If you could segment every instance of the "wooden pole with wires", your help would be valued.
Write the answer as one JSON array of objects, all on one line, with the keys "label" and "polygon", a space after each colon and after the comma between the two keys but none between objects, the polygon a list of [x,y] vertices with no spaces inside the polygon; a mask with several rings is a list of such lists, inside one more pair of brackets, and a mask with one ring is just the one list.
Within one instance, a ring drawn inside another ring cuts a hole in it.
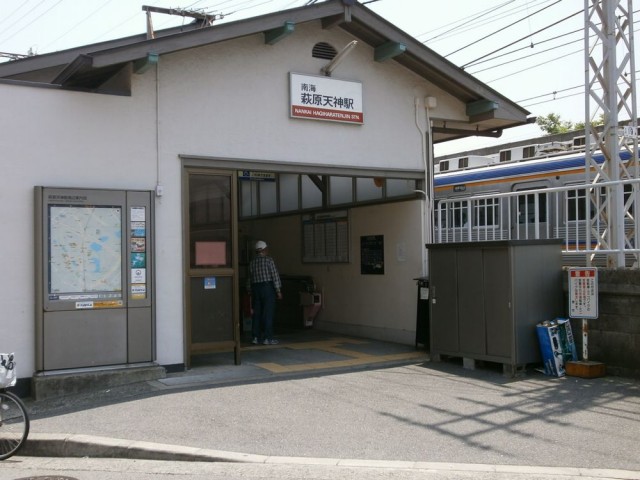
[{"label": "wooden pole with wires", "polygon": [[177,8],[165,8],[143,5],[142,10],[146,12],[147,20],[147,38],[151,39],[155,38],[155,35],[152,24],[151,13],[159,13],[171,15],[178,15],[184,17],[190,17],[202,21],[202,27],[211,26],[216,18],[216,14],[209,14],[196,11]]}]

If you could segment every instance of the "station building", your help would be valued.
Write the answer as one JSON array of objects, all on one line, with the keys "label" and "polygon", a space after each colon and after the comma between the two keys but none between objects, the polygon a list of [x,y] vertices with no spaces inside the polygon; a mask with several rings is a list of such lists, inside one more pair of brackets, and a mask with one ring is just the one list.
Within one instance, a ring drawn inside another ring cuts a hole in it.
[{"label": "station building", "polygon": [[68,370],[156,364],[171,370],[185,369],[197,353],[228,350],[240,363],[245,320],[242,310],[245,271],[256,240],[266,241],[289,290],[284,292],[291,311],[275,326],[317,329],[413,345],[416,334],[416,278],[426,275],[425,243],[430,240],[433,143],[474,135],[499,136],[503,129],[527,123],[529,112],[482,83],[355,0],[330,0],[317,4],[223,24],[198,23],[0,64],[0,126],[3,154],[0,181],[0,243],[3,253],[0,350],[17,352],[19,379]]}]

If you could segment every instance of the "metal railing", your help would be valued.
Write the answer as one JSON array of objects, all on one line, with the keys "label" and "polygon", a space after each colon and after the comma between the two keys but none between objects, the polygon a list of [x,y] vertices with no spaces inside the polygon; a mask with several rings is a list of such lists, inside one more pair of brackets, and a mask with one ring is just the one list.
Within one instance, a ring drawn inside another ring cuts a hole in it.
[{"label": "metal railing", "polygon": [[[527,190],[442,199],[438,200],[434,210],[434,238],[436,243],[490,241],[505,240],[562,239],[563,262],[567,265],[583,266],[587,265],[608,266],[612,255],[624,254],[625,266],[637,268],[640,262],[640,250],[638,242],[640,235],[637,213],[640,206],[640,179],[618,181]],[[622,188],[624,203],[624,239],[622,248],[616,246],[612,240],[612,226],[604,223],[603,208],[611,203],[603,201],[614,195],[618,188]]]}]

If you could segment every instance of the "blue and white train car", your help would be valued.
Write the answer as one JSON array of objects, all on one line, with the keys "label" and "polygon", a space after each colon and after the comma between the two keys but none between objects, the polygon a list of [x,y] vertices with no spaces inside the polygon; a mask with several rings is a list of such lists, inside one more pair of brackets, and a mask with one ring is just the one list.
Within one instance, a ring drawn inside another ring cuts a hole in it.
[{"label": "blue and white train car", "polygon": [[[586,173],[584,151],[572,151],[542,158],[514,161],[499,161],[504,156],[484,157],[484,166],[478,157],[473,158],[473,165],[464,157],[446,160],[434,174],[435,212],[435,242],[547,238],[561,238],[565,240],[564,252],[577,252],[598,248],[598,233],[607,227],[599,225],[595,213],[608,193],[605,187],[596,189],[589,187],[594,170],[589,168],[589,179]],[[624,184],[624,198],[626,203],[631,195],[637,195],[638,183]],[[600,165],[605,161],[601,152],[595,152],[591,158]],[[620,153],[623,162],[627,162],[632,155],[625,150]],[[587,210],[591,212],[590,219],[586,214]]]}]

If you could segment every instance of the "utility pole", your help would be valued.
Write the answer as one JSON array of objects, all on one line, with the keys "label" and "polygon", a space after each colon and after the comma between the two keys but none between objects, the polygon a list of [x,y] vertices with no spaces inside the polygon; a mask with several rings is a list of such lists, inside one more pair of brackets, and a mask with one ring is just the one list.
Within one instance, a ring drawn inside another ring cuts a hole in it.
[{"label": "utility pole", "polygon": [[163,8],[143,5],[141,10],[146,11],[147,21],[147,39],[151,39],[155,38],[155,34],[153,28],[151,14],[152,12],[173,15],[178,15],[184,17],[190,17],[202,21],[202,27],[211,26],[216,18],[216,14],[208,14],[191,10],[188,10],[176,8]]},{"label": "utility pole", "polygon": [[[623,183],[617,183],[609,187],[596,187],[599,182],[616,182],[640,178],[638,162],[638,136],[632,6],[632,0],[584,0],[585,28],[585,119],[586,153],[585,166],[587,183],[595,186],[589,190],[590,204],[595,213],[591,218],[590,228],[587,232],[587,248],[590,248],[591,238],[595,238],[599,249],[607,254],[607,266],[611,268],[625,267],[625,248],[638,248],[639,224],[635,216],[640,212],[640,202],[637,183],[633,195],[625,192]],[[604,124],[600,134],[591,123],[601,113],[604,117]],[[618,117],[621,112],[630,118],[629,127],[619,128]],[[599,148],[604,156],[604,163],[598,163],[592,154]],[[630,159],[624,162],[620,156],[625,151],[630,153]],[[640,254],[636,253],[636,263],[640,258]]]}]

